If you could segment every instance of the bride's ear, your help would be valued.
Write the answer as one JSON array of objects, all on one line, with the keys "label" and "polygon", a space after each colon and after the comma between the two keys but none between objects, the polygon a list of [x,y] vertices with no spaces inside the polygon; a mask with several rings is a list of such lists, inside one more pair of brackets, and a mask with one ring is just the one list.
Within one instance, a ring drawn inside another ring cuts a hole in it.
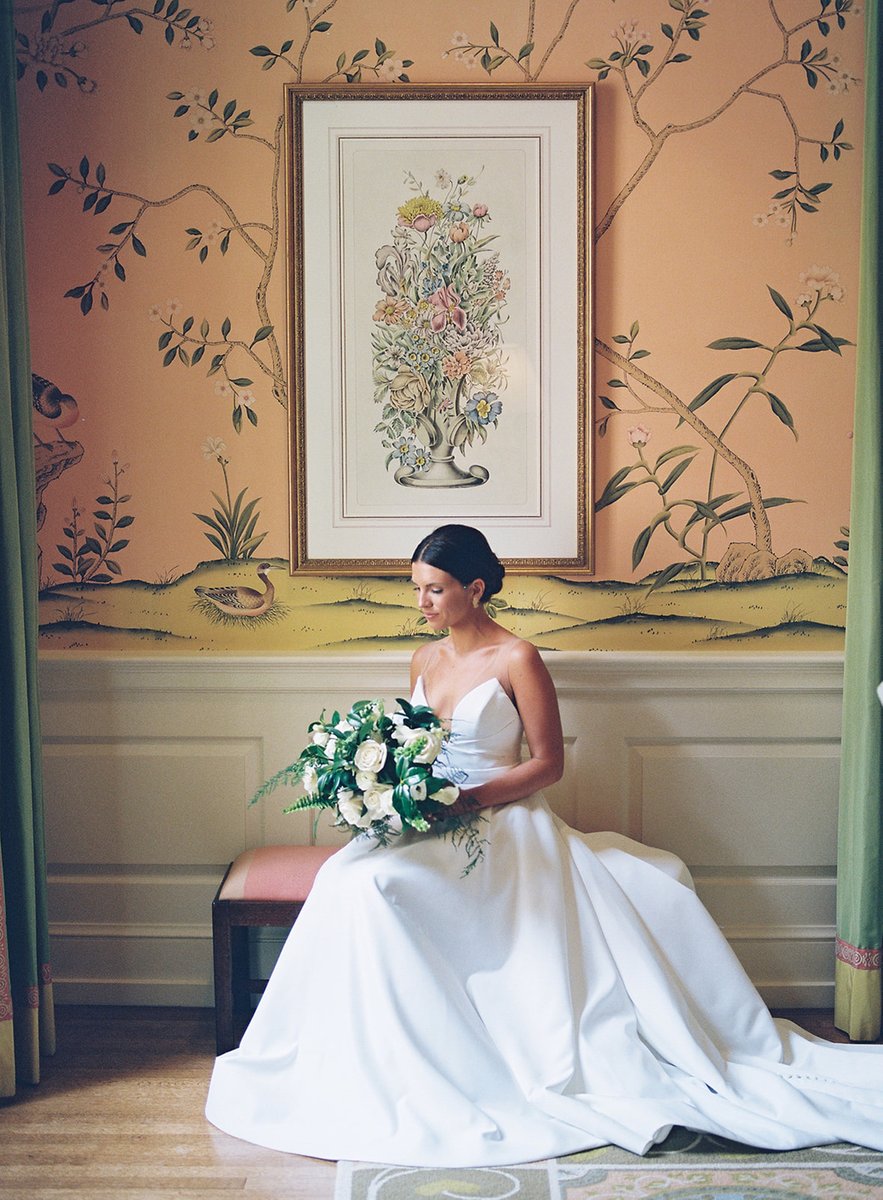
[{"label": "bride's ear", "polygon": [[484,581],[480,579],[476,579],[467,587],[470,593],[472,608],[478,608],[481,603],[481,598],[484,594],[485,590],[485,585]]}]

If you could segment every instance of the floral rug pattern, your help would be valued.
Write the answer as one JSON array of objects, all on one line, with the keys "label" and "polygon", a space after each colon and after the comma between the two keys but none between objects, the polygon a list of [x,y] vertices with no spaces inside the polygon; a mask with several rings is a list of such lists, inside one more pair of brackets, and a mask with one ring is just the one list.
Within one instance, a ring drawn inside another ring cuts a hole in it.
[{"label": "floral rug pattern", "polygon": [[675,1200],[807,1200],[818,1197],[833,1200],[883,1200],[883,1153],[843,1144],[790,1152],[763,1151],[713,1137],[677,1130],[644,1158],[610,1146],[560,1159],[498,1168],[417,1168],[346,1162],[339,1163],[334,1200],[500,1200]]}]

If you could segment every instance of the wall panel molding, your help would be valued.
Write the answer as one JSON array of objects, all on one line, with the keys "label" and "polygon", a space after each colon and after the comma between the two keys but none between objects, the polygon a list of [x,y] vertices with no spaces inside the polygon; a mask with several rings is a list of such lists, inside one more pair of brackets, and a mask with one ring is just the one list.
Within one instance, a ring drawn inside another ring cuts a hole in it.
[{"label": "wall panel molding", "polygon": [[[211,1004],[210,902],[227,862],[243,848],[275,841],[308,842],[314,838],[311,814],[284,815],[285,791],[251,807],[249,799],[259,781],[292,760],[304,742],[306,726],[323,707],[377,694],[392,701],[407,685],[408,655],[125,659],[47,656],[40,663],[47,773],[46,800],[54,974],[61,1003]],[[548,792],[550,803],[573,826],[587,830],[611,828],[674,850],[692,865],[697,888],[768,1002],[780,1005],[830,1005],[833,992],[834,882],[833,840],[842,684],[842,654],[729,656],[694,654],[560,653],[546,657],[560,696],[566,743],[566,777]],[[280,940],[270,933],[260,939],[259,956],[272,961]],[[315,840],[333,844],[341,835],[325,825]]]}]

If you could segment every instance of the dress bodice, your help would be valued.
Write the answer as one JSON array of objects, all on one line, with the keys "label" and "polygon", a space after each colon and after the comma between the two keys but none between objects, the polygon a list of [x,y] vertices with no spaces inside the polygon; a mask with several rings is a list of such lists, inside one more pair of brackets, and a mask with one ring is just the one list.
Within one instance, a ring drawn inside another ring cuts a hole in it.
[{"label": "dress bodice", "polygon": [[[479,786],[520,762],[523,728],[517,709],[497,678],[493,676],[469,690],[456,705],[450,721],[450,731],[434,768],[435,772],[462,786]],[[417,680],[412,698],[415,704],[428,705],[421,676]]]}]

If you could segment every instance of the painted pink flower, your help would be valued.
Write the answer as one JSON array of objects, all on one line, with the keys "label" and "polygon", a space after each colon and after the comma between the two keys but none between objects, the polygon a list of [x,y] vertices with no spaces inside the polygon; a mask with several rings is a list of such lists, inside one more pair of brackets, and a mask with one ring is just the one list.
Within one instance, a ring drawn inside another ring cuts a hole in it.
[{"label": "painted pink flower", "polygon": [[450,240],[455,243],[462,243],[469,237],[469,226],[464,222],[458,222],[451,227],[449,234]]},{"label": "painted pink flower", "polygon": [[639,447],[647,444],[651,436],[650,430],[641,425],[637,425],[628,429],[627,434],[629,442],[635,447]]},{"label": "painted pink flower", "polygon": [[449,322],[454,325],[462,332],[466,326],[466,312],[459,306],[460,298],[452,286],[448,285],[439,289],[428,297],[429,302],[436,310],[430,318],[430,327],[435,332],[441,332]]},{"label": "painted pink flower", "polygon": [[412,221],[408,222],[399,217],[398,224],[415,229],[417,232],[424,233],[433,227],[436,223],[436,218],[434,215],[420,214]]},{"label": "painted pink flower", "polygon": [[484,204],[474,204],[472,211],[473,216],[479,219],[486,217],[488,213],[488,206]]}]

